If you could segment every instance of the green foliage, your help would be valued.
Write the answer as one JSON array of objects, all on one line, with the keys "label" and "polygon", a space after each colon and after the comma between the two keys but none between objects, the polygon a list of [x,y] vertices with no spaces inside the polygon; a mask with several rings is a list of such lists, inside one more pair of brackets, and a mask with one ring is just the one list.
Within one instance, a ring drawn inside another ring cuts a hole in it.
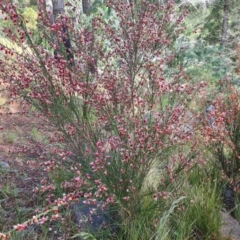
[{"label": "green foliage", "polygon": [[101,14],[103,14],[103,17],[104,19],[109,17],[111,12],[110,8],[107,7],[104,2],[106,1],[103,0],[97,0],[93,1],[93,2],[91,6],[91,9],[90,10],[91,14],[96,15],[100,13]]},{"label": "green foliage", "polygon": [[26,26],[28,29],[35,30],[37,27],[37,17],[38,17],[37,13],[33,8],[29,7],[28,7],[26,8],[25,8],[22,15],[23,15],[23,17],[26,22]]},{"label": "green foliage", "polygon": [[176,50],[177,52],[174,64],[179,65],[184,68],[187,75],[191,81],[197,82],[201,81],[205,81],[211,85],[217,85],[219,79],[224,79],[229,72],[232,70],[231,61],[227,55],[222,47],[218,45],[209,45],[204,41],[190,41],[182,37],[177,41],[176,46]]},{"label": "green foliage", "polygon": [[203,26],[203,30],[200,36],[202,40],[203,39],[210,43],[211,44],[219,44],[221,39],[222,28],[223,14],[222,15],[223,8],[223,4],[224,0],[218,0],[217,3],[213,4],[213,5],[208,16],[205,19],[205,23]]},{"label": "green foliage", "polygon": [[54,169],[49,175],[50,178],[53,182],[55,186],[55,194],[59,196],[61,196],[66,190],[62,188],[62,183],[69,181],[73,178],[74,174],[69,168],[69,166],[64,166],[66,167],[59,167]]},{"label": "green foliage", "polygon": [[[209,8],[210,11],[208,16],[205,18],[202,32],[199,36],[199,39],[203,39],[212,45],[213,44],[219,44],[221,40],[222,32],[223,16],[224,0],[216,0],[214,4]],[[239,37],[238,31],[239,29],[238,25],[239,7],[239,2],[236,0],[231,0],[233,1],[229,1],[228,23],[228,41],[227,46],[232,47],[233,47],[232,43],[235,42],[236,44],[236,36],[239,40],[238,36]]]},{"label": "green foliage", "polygon": [[75,235],[70,238],[73,239],[80,237],[84,240],[97,240],[92,234],[84,232],[80,232],[82,233],[76,234]]}]

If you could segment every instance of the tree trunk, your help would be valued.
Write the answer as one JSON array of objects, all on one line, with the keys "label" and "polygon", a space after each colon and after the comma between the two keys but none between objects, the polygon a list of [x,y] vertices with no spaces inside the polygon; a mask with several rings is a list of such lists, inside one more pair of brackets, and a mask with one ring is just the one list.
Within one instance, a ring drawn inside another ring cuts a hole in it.
[{"label": "tree trunk", "polygon": [[[89,50],[88,48],[89,54],[93,57],[93,61],[90,61],[88,65],[88,67],[91,73],[95,73],[96,72],[97,64],[97,57],[95,56],[94,55],[92,47],[94,42],[94,36],[93,32],[89,29],[86,29],[85,33],[85,37],[86,41],[90,41],[93,43],[89,45]],[[85,15],[89,15],[90,13],[91,4],[91,0],[82,0],[82,6],[83,12]]]},{"label": "tree trunk", "polygon": [[88,15],[90,10],[91,4],[91,0],[82,0],[82,4],[83,12],[84,14]]},{"label": "tree trunk", "polygon": [[53,9],[53,5],[52,0],[45,0],[46,11],[47,11],[50,23],[53,24],[54,22]]},{"label": "tree trunk", "polygon": [[227,37],[228,25],[228,21],[229,5],[229,0],[224,0],[223,12],[223,16],[222,31],[221,45],[224,46],[226,45]]},{"label": "tree trunk", "polygon": [[[64,0],[45,0],[46,8],[46,9],[49,14],[49,20],[51,24],[54,24],[55,23],[57,18],[62,16],[60,15],[64,13]],[[70,63],[72,66],[74,57],[71,48],[71,43],[67,27],[66,27],[63,22],[62,29],[62,38],[61,40],[63,45],[64,45],[66,53],[66,57],[67,59]],[[54,51],[54,55],[56,60],[58,60],[59,56],[59,44],[61,44],[57,38],[56,36],[53,36],[54,41],[56,45],[56,49]]]},{"label": "tree trunk", "polygon": [[64,11],[64,1],[62,0],[52,0],[53,6],[53,11],[54,19],[56,19],[57,15],[59,15],[63,13]]}]

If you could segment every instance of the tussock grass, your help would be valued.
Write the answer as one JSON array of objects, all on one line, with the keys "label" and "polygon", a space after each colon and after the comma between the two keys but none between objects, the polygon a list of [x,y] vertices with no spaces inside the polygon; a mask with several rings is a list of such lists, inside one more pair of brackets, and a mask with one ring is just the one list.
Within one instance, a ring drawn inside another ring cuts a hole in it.
[{"label": "tussock grass", "polygon": [[218,186],[218,181],[213,181],[213,179],[207,177],[203,170],[196,166],[193,170],[189,172],[185,179],[182,189],[185,193],[186,198],[183,205],[184,211],[175,212],[171,220],[171,226],[174,226],[174,232],[171,237],[171,239],[181,240],[192,239],[221,239],[218,233],[218,231],[221,225],[220,212],[222,205],[220,201],[221,196],[221,192]]}]

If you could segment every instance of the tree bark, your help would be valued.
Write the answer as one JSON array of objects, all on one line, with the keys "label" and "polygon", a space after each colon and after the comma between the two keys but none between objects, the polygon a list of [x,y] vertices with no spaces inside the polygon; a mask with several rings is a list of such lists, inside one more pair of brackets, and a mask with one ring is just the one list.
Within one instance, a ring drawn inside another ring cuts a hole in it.
[{"label": "tree bark", "polygon": [[[63,15],[64,11],[64,0],[45,0],[46,8],[47,11],[49,15],[49,20],[51,24],[54,24],[59,15],[60,18],[62,13]],[[71,42],[69,36],[68,30],[64,23],[62,23],[62,42],[65,48],[67,60],[69,61],[72,66],[74,58],[72,51]],[[54,41],[56,45],[56,49],[54,50],[54,54],[56,61],[59,57],[59,41],[56,36],[53,36]]]},{"label": "tree bark", "polygon": [[[88,67],[91,73],[95,73],[96,72],[97,64],[97,59],[93,52],[92,53],[92,48],[94,40],[94,35],[92,31],[88,29],[86,29],[85,33],[85,37],[86,41],[89,41],[93,43],[90,45],[89,46],[89,51],[90,55],[92,55],[94,60],[90,62],[89,61]],[[91,4],[91,0],[82,0],[82,8],[83,12],[85,15],[89,15],[90,13]]]},{"label": "tree bark", "polygon": [[91,4],[91,0],[82,0],[82,4],[83,12],[84,14],[88,15],[90,10]]},{"label": "tree bark", "polygon": [[53,24],[54,22],[53,9],[53,5],[52,0],[45,0],[46,10],[47,11],[50,23]]},{"label": "tree bark", "polygon": [[226,45],[227,38],[228,26],[228,22],[229,6],[229,0],[224,0],[223,12],[223,16],[222,31],[221,45],[224,46]]},{"label": "tree bark", "polygon": [[56,19],[57,15],[61,15],[60,14],[64,13],[64,1],[62,0],[52,0],[53,6],[53,11],[54,19]]}]

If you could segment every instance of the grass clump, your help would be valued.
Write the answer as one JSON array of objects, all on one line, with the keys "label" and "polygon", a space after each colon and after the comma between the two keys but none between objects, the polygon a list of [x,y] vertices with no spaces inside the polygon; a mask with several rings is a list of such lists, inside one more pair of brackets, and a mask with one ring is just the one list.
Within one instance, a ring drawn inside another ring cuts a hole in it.
[{"label": "grass clump", "polygon": [[171,231],[170,239],[182,240],[189,239],[221,239],[218,233],[220,228],[221,224],[220,212],[222,207],[221,198],[221,192],[218,183],[217,179],[214,180],[207,177],[202,168],[198,169],[197,165],[193,170],[188,173],[184,182],[182,189],[186,197],[181,207],[173,215],[170,222],[171,222],[170,226],[172,227],[173,231]]}]

